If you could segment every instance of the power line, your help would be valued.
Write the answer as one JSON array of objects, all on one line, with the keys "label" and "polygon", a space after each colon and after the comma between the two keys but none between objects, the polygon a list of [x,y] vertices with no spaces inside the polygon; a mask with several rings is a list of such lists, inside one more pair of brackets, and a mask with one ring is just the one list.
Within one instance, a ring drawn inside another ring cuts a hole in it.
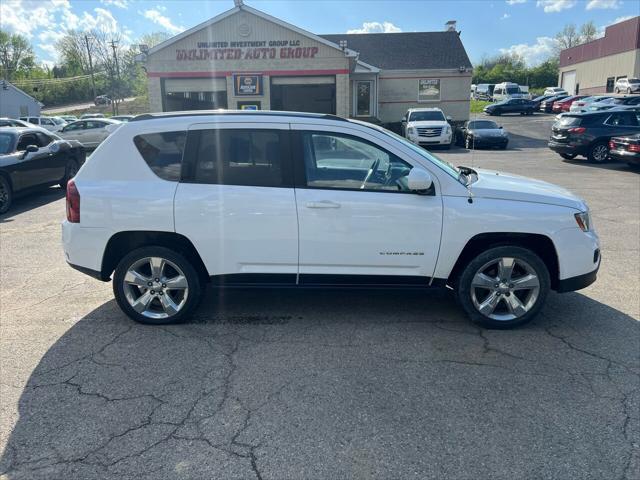
[{"label": "power line", "polygon": [[[64,83],[72,82],[91,78],[93,76],[90,74],[71,77],[52,78],[34,79],[30,79],[16,80],[9,82],[14,85],[19,86],[25,86],[42,85]],[[107,73],[103,71],[101,72],[95,72],[94,75],[104,75]]]}]

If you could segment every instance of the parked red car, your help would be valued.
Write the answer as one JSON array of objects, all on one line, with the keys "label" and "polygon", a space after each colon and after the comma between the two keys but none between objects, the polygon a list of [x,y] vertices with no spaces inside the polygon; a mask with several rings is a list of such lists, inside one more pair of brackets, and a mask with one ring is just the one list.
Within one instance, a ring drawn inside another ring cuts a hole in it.
[{"label": "parked red car", "polygon": [[565,112],[569,111],[570,106],[572,102],[580,99],[586,96],[573,95],[575,96],[570,96],[561,100],[555,101],[551,110],[555,113]]}]

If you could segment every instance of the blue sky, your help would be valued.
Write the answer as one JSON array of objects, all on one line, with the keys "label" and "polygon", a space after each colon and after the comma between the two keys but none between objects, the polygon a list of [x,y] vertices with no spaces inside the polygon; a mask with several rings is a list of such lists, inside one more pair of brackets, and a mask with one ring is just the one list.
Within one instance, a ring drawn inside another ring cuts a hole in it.
[{"label": "blue sky", "polygon": [[[592,20],[602,32],[607,25],[640,14],[640,0],[413,0],[245,0],[247,4],[314,33],[325,33],[399,31],[431,31],[443,29],[446,21],[456,20],[463,42],[473,63],[477,62],[485,55],[493,55],[505,51],[513,51],[522,55],[528,63],[535,64],[547,57],[553,48],[553,36],[568,22],[579,24]],[[0,0],[0,26],[4,29],[24,34],[32,41],[39,61],[50,64],[56,61],[54,45],[67,29],[88,30],[97,26],[105,30],[120,33],[126,42],[134,44],[143,34],[160,31],[176,34],[233,7],[232,0]]]}]

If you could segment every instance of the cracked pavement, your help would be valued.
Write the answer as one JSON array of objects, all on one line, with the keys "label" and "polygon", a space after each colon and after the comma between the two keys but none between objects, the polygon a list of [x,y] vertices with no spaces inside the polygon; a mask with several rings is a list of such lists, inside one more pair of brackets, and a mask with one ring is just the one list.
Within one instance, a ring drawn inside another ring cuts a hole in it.
[{"label": "cracked pavement", "polygon": [[360,478],[475,479],[480,478],[639,479],[640,470],[640,173],[620,164],[593,166],[579,160],[566,163],[543,147],[549,117],[502,117],[498,120],[513,134],[511,150],[468,153],[461,149],[437,153],[453,163],[506,170],[565,185],[588,200],[603,243],[603,263],[597,283],[580,292],[551,295],[541,315],[531,325],[512,331],[481,330],[468,322],[449,291],[231,290],[209,293],[192,323],[158,328],[134,324],[121,313],[112,299],[111,287],[67,268],[61,251],[59,221],[64,215],[64,202],[57,188],[18,201],[14,211],[0,219],[0,479],[283,479]]}]

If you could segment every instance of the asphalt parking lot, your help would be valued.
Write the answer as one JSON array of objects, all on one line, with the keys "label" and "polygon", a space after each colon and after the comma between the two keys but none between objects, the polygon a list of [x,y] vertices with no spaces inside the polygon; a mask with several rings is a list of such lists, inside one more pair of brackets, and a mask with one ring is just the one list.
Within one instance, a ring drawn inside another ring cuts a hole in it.
[{"label": "asphalt parking lot", "polygon": [[566,162],[546,148],[551,116],[496,118],[512,134],[509,150],[467,151],[460,148],[435,152],[455,164],[509,171],[561,184],[588,199],[603,245],[603,262],[597,283],[577,293],[553,294],[535,322],[514,331],[481,330],[468,322],[449,291],[370,291],[212,290],[191,324],[155,328],[134,324],[118,310],[110,287],[66,267],[60,244],[60,222],[64,214],[64,198],[59,188],[17,201],[12,212],[0,218],[0,479],[196,479],[405,478],[428,479],[640,479],[640,172],[622,164],[591,165],[580,159]]}]

